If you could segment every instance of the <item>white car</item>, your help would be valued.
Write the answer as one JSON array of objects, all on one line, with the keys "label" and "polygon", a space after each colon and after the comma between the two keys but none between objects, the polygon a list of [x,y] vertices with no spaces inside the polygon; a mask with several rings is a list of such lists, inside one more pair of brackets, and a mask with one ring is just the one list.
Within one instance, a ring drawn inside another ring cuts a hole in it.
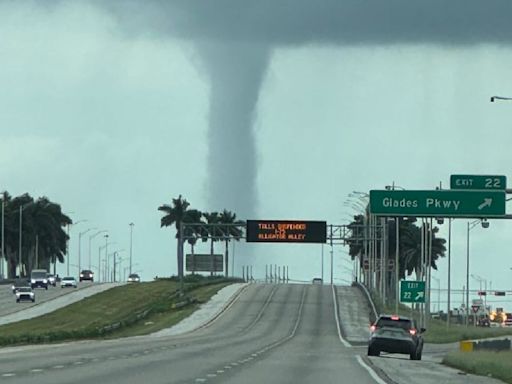
[{"label": "white car", "polygon": [[77,282],[75,278],[73,277],[64,277],[63,279],[62,277],[60,284],[61,288],[68,287],[78,288],[77,287]]},{"label": "white car", "polygon": [[127,281],[130,282],[140,282],[140,276],[137,274],[130,274]]},{"label": "white car", "polygon": [[28,301],[35,302],[35,295],[31,287],[19,287],[15,293],[16,297],[16,302],[18,303],[21,301]]},{"label": "white car", "polygon": [[48,283],[53,286],[55,287],[56,285],[56,279],[55,275],[51,274],[49,274],[47,275],[48,279]]}]

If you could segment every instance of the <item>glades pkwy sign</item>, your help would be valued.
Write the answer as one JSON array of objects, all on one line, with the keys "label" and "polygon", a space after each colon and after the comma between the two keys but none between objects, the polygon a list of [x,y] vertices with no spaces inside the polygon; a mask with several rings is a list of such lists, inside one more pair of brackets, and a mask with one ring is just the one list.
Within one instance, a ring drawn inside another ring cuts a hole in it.
[{"label": "glades pkwy sign", "polygon": [[246,242],[252,242],[295,243],[325,243],[327,238],[327,226],[325,221],[265,220],[247,220],[246,229]]},{"label": "glades pkwy sign", "polygon": [[401,216],[424,217],[461,217],[480,218],[503,217],[505,214],[505,191],[495,190],[372,190],[370,193],[370,213],[380,216]]}]

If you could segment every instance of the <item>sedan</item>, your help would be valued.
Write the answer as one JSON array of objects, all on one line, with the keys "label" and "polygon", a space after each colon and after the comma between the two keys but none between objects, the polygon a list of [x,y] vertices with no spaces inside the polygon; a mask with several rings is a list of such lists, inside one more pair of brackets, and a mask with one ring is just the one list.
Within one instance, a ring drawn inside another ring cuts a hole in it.
[{"label": "sedan", "polygon": [[64,277],[63,279],[62,277],[60,284],[61,288],[68,287],[72,287],[77,288],[77,282],[75,278],[73,277]]},{"label": "sedan", "polygon": [[137,274],[130,274],[127,281],[130,282],[140,282],[140,276]]}]

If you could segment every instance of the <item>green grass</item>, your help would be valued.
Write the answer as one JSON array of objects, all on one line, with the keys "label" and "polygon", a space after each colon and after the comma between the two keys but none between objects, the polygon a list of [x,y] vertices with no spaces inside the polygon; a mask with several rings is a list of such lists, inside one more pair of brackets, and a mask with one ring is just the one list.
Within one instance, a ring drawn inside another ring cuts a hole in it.
[{"label": "green grass", "polygon": [[223,287],[237,281],[220,278],[214,279],[195,277],[187,279],[184,297],[178,294],[179,283],[172,279],[162,279],[152,282],[125,285],[111,289],[87,298],[51,313],[37,318],[9,324],[0,327],[0,345],[25,344],[83,339],[120,337],[145,334],[174,325],[197,309],[200,304],[206,301]]},{"label": "green grass", "polygon": [[446,343],[455,342],[463,340],[481,339],[511,335],[512,335],[512,329],[508,327],[504,328],[499,327],[495,328],[479,327],[450,324],[450,327],[447,327],[446,322],[438,320],[430,320],[427,331],[424,336],[426,342],[433,343]]},{"label": "green grass", "polygon": [[496,378],[508,383],[512,383],[512,371],[511,367],[512,357],[512,351],[497,352],[481,351],[475,352],[456,352],[450,353],[443,358],[443,363],[447,365],[464,371],[470,373],[483,376]]}]

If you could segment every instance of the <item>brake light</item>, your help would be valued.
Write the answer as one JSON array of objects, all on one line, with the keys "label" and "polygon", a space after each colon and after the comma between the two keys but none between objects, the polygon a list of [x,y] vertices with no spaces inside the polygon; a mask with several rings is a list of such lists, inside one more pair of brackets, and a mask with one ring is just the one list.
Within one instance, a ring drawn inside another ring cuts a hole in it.
[{"label": "brake light", "polygon": [[412,336],[416,335],[417,331],[416,329],[410,329],[409,332]]},{"label": "brake light", "polygon": [[371,332],[375,332],[376,328],[376,326],[375,325],[371,325],[370,330]]},{"label": "brake light", "polygon": [[399,320],[400,319],[399,316],[395,315],[392,315],[391,318],[391,320]]}]

